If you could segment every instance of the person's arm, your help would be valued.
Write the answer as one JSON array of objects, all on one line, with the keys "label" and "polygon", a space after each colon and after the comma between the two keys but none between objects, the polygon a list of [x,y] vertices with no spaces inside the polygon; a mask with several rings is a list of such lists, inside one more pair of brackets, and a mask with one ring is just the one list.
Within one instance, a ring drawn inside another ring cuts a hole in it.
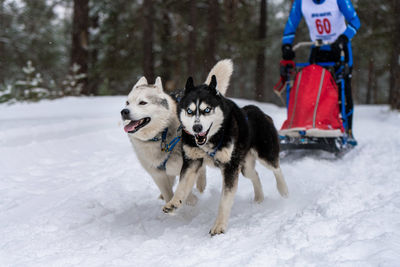
[{"label": "person's arm", "polygon": [[340,12],[341,11],[345,18],[348,23],[347,27],[344,33],[343,34],[349,39],[347,40],[351,40],[357,32],[360,27],[360,21],[358,16],[350,0],[337,0],[337,3],[339,7]]},{"label": "person's arm", "polygon": [[294,40],[296,31],[299,24],[302,18],[301,4],[301,0],[294,0],[288,20],[285,27],[282,42],[283,45],[288,44],[292,44]]}]

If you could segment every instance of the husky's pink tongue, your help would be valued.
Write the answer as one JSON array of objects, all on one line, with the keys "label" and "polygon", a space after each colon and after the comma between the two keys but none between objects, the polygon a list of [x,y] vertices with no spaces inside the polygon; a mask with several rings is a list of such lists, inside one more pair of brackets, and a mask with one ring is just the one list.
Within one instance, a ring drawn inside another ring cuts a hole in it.
[{"label": "husky's pink tongue", "polygon": [[200,136],[205,136],[207,133],[207,131],[206,131],[202,133],[197,134]]},{"label": "husky's pink tongue", "polygon": [[124,127],[124,131],[127,132],[134,131],[136,127],[140,124],[140,120],[138,121],[132,121],[127,125]]}]

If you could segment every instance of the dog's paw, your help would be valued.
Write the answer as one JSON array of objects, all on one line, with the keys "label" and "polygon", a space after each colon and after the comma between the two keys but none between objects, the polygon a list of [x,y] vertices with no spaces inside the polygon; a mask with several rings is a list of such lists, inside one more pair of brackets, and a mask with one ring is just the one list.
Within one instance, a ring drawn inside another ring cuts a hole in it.
[{"label": "dog's paw", "polygon": [[264,195],[262,194],[258,195],[257,194],[254,198],[254,201],[257,203],[262,203],[264,200]]},{"label": "dog's paw", "polygon": [[187,198],[186,197],[185,204],[186,204],[190,206],[195,206],[197,204],[198,200],[197,196],[195,194],[191,193],[190,193]]},{"label": "dog's paw", "polygon": [[180,207],[182,203],[182,201],[180,200],[176,201],[172,200],[166,204],[163,208],[163,212],[166,213],[172,213],[172,212]]},{"label": "dog's paw", "polygon": [[283,198],[288,198],[289,194],[287,185],[285,184],[287,183],[278,183],[277,186],[278,191]]},{"label": "dog's paw", "polygon": [[219,234],[224,234],[226,230],[226,225],[221,223],[216,223],[209,232],[210,235],[213,236]]}]

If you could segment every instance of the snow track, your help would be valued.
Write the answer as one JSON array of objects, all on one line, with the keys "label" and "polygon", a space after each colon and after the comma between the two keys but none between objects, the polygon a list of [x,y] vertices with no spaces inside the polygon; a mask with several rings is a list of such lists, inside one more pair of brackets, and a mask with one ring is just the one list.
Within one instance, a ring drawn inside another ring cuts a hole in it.
[{"label": "snow track", "polygon": [[[388,111],[387,106],[357,106],[355,113],[355,133],[360,145],[340,160],[325,160],[314,156],[281,163],[289,189],[289,200],[279,197],[272,172],[257,164],[266,199],[262,204],[253,203],[253,187],[248,179],[241,178],[226,234],[211,238],[208,233],[215,220],[220,196],[221,176],[217,169],[207,169],[207,187],[204,194],[197,193],[199,200],[195,207],[183,206],[173,217],[162,213],[163,202],[157,199],[159,192],[151,178],[141,167],[119,122],[119,111],[123,106],[125,97],[101,97],[97,98],[69,98],[32,104],[0,105],[0,266],[398,266],[400,253],[400,114]],[[255,103],[274,118],[277,128],[284,121],[285,110],[272,105]],[[251,102],[242,100],[235,100],[242,106]]]}]

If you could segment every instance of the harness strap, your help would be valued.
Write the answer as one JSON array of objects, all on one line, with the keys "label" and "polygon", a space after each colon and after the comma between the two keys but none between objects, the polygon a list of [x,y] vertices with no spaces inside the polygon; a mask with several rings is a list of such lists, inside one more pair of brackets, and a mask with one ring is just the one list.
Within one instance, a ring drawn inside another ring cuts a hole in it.
[{"label": "harness strap", "polygon": [[[161,170],[165,170],[166,168],[166,164],[170,157],[172,152],[176,145],[181,139],[181,135],[178,135],[171,140],[172,141],[167,144],[165,142],[168,130],[168,128],[165,128],[167,129],[163,131],[162,136],[162,140],[160,144],[161,150],[161,151],[165,151],[167,154],[168,152],[167,156],[163,162],[158,166],[157,165],[157,169]],[[176,131],[179,132],[182,128],[181,124]]]},{"label": "harness strap", "polygon": [[215,155],[217,151],[221,146],[223,141],[223,134],[222,136],[219,143],[218,144],[211,153],[206,152],[210,157],[214,158]]},{"label": "harness strap", "polygon": [[161,138],[157,136],[153,137],[154,138],[147,140],[150,142],[156,142],[161,140],[165,140],[167,135],[168,129],[169,128],[165,128],[161,134]]},{"label": "harness strap", "polygon": [[181,137],[182,136],[176,136],[170,143],[166,145],[164,151],[169,152],[171,152],[174,148],[176,144],[180,141]]},{"label": "harness strap", "polygon": [[169,159],[171,155],[171,153],[168,153],[168,154],[165,160],[158,166],[157,165],[157,169],[162,170],[166,170],[166,164]]}]

